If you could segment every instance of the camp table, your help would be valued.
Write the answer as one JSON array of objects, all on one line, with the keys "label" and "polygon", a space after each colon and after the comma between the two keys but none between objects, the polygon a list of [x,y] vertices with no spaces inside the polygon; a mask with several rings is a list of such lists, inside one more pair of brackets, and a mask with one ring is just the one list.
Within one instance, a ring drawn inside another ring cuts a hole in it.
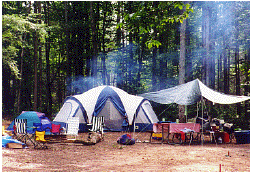
[{"label": "camp table", "polygon": [[[173,134],[173,136],[172,140],[173,142],[173,138],[177,136],[180,137],[181,137],[182,142],[181,140],[180,144],[181,143],[184,141],[190,140],[190,144],[191,143],[193,139],[196,139],[198,140],[198,135],[200,132],[200,124],[196,123],[172,123],[170,124],[169,133]],[[194,137],[194,133],[198,133],[197,134],[196,138],[194,138]],[[189,138],[187,137],[188,135],[189,137]],[[183,135],[185,136],[182,136]]]},{"label": "camp table", "polygon": [[[187,137],[188,134],[190,134],[190,142],[192,141],[193,137],[193,132],[185,132],[182,130],[187,129],[194,131],[196,134],[200,133],[200,124],[196,123],[154,123],[153,126],[153,131],[151,131],[150,143],[151,141],[152,133],[162,133],[162,144],[165,141],[167,141],[169,144],[169,135],[172,134],[174,135],[172,136],[176,136],[183,133]],[[167,136],[166,140],[165,140],[164,136],[166,132]],[[185,138],[186,140],[188,139],[186,138]]]}]

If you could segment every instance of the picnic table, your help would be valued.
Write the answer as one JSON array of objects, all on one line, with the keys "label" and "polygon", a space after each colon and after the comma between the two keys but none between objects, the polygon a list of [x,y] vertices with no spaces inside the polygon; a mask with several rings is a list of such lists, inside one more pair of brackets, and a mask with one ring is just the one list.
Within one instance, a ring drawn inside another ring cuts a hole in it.
[{"label": "picnic table", "polygon": [[[161,143],[168,142],[166,143],[170,143],[169,135],[172,134],[173,134],[172,141],[174,143],[181,143],[186,142],[189,140],[190,144],[193,140],[199,140],[200,134],[200,124],[196,123],[154,123],[153,126],[153,131],[151,132],[150,141],[151,143],[152,137],[152,133],[162,133],[162,139]],[[196,136],[193,135],[196,134]],[[166,139],[165,137],[166,134]]]}]

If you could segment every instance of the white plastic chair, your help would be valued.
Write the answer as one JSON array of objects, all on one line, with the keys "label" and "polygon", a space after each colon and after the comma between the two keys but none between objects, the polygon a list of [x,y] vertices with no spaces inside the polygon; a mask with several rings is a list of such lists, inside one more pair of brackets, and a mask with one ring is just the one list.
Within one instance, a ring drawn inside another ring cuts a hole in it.
[{"label": "white plastic chair", "polygon": [[67,135],[70,136],[75,136],[75,140],[78,134],[79,128],[79,117],[71,117],[73,118],[69,118],[67,121]]}]

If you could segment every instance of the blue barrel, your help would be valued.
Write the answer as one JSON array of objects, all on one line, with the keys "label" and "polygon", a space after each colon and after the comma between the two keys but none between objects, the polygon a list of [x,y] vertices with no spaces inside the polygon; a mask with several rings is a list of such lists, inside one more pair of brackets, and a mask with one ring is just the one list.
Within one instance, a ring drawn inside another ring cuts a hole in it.
[{"label": "blue barrel", "polygon": [[249,144],[250,142],[250,130],[243,130],[241,131],[237,131],[233,132],[235,133],[236,142],[239,144]]}]

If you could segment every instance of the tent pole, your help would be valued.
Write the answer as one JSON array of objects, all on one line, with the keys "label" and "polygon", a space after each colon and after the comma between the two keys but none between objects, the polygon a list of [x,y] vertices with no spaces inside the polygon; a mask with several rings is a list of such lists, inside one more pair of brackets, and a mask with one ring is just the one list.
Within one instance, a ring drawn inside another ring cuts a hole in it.
[{"label": "tent pole", "polygon": [[185,111],[186,123],[188,122],[187,111],[187,105],[185,105]]},{"label": "tent pole", "polygon": [[199,103],[197,101],[197,116],[195,117],[198,117],[199,113]]},{"label": "tent pole", "polygon": [[201,141],[203,147],[204,138],[203,131],[203,122],[204,112],[203,103],[204,99],[203,101],[203,96],[201,96],[202,112],[202,127],[201,136],[202,140]]},{"label": "tent pole", "polygon": [[135,139],[135,129],[136,125],[135,127],[136,114],[135,113],[134,120],[134,124],[133,135],[133,139]]}]

